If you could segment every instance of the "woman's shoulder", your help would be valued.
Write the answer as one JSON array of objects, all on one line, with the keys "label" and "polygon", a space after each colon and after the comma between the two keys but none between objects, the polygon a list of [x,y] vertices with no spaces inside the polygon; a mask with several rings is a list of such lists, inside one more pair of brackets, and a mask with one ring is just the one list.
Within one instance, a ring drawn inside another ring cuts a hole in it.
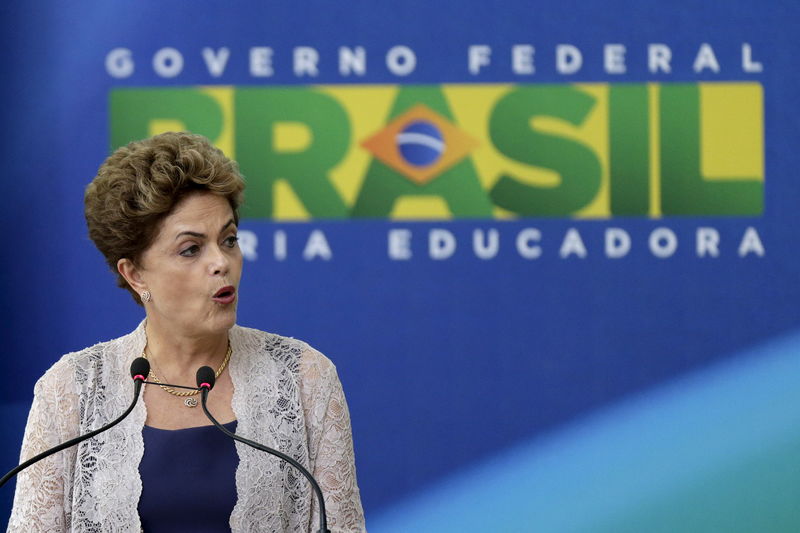
[{"label": "woman's shoulder", "polygon": [[118,374],[127,362],[128,356],[141,342],[139,328],[136,330],[123,336],[100,342],[82,349],[64,354],[46,371],[39,381],[44,382],[61,381],[65,380],[83,382],[94,380]]},{"label": "woman's shoulder", "polygon": [[256,329],[244,327],[236,325],[232,331],[231,342],[236,344],[246,352],[259,355],[266,355],[272,360],[286,365],[296,371],[303,373],[307,368],[312,367],[328,372],[335,371],[335,367],[330,359],[304,341]]}]

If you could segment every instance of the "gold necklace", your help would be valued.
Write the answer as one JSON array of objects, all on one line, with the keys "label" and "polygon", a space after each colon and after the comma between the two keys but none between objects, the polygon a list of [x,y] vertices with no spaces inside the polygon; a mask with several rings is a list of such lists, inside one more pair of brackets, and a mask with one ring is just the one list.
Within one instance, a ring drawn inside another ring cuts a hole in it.
[{"label": "gold necklace", "polygon": [[[169,394],[180,397],[185,398],[184,403],[187,407],[197,407],[197,402],[196,398],[191,398],[199,393],[199,390],[194,390],[178,391],[173,388],[163,384],[155,374],[151,366],[149,373],[149,379],[159,385],[159,387]],[[215,378],[219,377],[226,367],[232,354],[232,349],[229,340],[228,342],[226,355],[220,366],[215,373]],[[146,350],[143,350],[142,355],[143,358],[147,359]]]}]

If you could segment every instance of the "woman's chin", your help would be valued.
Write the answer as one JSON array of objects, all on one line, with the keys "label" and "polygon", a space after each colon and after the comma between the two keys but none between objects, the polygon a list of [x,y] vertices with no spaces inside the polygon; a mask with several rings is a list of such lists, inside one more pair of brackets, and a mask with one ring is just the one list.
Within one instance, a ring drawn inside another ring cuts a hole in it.
[{"label": "woman's chin", "polygon": [[209,312],[208,310],[199,315],[193,313],[170,316],[161,314],[154,315],[148,314],[148,322],[160,330],[180,335],[197,336],[213,335],[225,333],[235,325],[237,316],[237,310],[235,305],[219,306]]},{"label": "woman's chin", "polygon": [[214,321],[214,326],[217,331],[226,331],[232,328],[235,324],[237,315],[235,307],[231,307],[227,312],[219,314]]}]

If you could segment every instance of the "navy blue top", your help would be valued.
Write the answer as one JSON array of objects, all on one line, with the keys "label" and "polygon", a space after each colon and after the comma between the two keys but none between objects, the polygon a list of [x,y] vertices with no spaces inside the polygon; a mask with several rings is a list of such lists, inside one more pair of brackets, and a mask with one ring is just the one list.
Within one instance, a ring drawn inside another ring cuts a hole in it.
[{"label": "navy blue top", "polygon": [[[235,482],[235,472],[238,462],[234,441],[214,426],[205,426],[175,430],[167,430],[143,426],[144,454],[139,468],[143,487],[138,509],[144,533],[187,531],[195,533],[217,533],[230,530],[229,519],[237,498]],[[230,431],[235,432],[236,420],[223,425]]]}]

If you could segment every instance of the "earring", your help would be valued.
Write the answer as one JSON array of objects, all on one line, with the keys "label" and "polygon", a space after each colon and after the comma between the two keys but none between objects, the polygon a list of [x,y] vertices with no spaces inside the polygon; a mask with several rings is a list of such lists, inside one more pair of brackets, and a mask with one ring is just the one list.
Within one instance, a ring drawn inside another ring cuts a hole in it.
[{"label": "earring", "polygon": [[144,290],[140,295],[142,302],[149,302],[151,299],[151,294],[148,290]]}]

